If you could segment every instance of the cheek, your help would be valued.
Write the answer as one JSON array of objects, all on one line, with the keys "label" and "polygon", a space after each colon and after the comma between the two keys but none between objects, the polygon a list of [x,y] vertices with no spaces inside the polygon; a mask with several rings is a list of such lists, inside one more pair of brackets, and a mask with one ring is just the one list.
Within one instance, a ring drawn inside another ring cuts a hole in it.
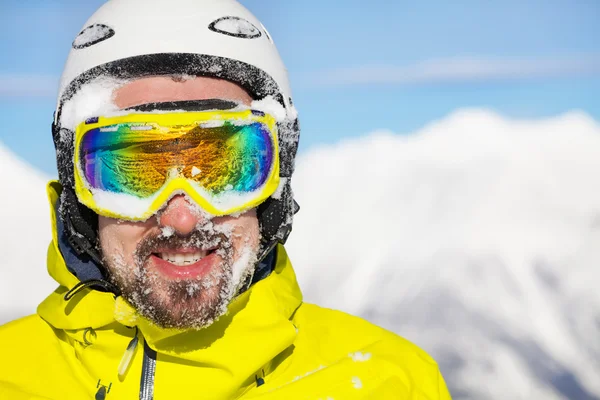
[{"label": "cheek", "polygon": [[238,235],[240,242],[244,244],[244,245],[248,245],[254,249],[258,248],[259,240],[259,230],[257,221],[244,221],[241,225],[237,227],[236,232]]},{"label": "cheek", "polygon": [[147,230],[146,223],[140,223],[126,222],[99,216],[99,240],[101,249],[104,256],[109,259],[116,257],[124,258],[128,260],[132,259],[134,253],[139,241]]},{"label": "cheek", "polygon": [[234,242],[238,246],[245,246],[250,245],[253,249],[257,249],[260,241],[259,226],[258,220],[254,211],[250,211],[243,214],[237,218],[227,217],[222,223],[230,226],[234,234]]}]

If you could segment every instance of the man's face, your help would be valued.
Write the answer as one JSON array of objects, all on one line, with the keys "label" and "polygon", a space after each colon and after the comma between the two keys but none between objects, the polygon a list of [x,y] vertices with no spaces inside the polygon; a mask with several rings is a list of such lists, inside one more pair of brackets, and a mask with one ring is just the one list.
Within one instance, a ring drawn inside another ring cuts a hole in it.
[{"label": "man's face", "polygon": [[[209,325],[217,318],[224,314],[239,285],[254,267],[259,247],[259,228],[255,210],[250,210],[238,216],[211,217],[183,195],[175,195],[157,215],[143,222],[125,221],[99,216],[99,240],[104,260],[113,282],[121,289],[123,297],[127,300],[144,316],[163,327],[188,328],[201,328]],[[129,83],[116,90],[114,98],[115,104],[122,109],[146,103],[217,98],[235,101],[249,105],[252,99],[241,87],[226,81],[200,77],[188,80],[179,81],[166,77],[148,77]]]}]

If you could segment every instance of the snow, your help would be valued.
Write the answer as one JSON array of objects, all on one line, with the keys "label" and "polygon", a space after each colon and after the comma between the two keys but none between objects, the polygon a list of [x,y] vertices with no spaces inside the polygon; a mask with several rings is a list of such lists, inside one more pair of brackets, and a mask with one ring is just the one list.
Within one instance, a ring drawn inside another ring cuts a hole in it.
[{"label": "snow", "polygon": [[600,126],[583,113],[574,112],[538,121],[510,120],[487,110],[463,109],[408,136],[379,131],[362,138],[316,149],[300,156],[292,183],[301,211],[297,216],[287,247],[296,269],[307,301],[361,315],[402,335],[424,348],[438,360],[451,389],[478,399],[583,398],[600,395],[600,344],[596,339],[600,333],[600,294],[595,287],[600,277],[600,185],[596,184],[600,166]]},{"label": "snow", "polygon": [[127,81],[113,78],[102,77],[82,86],[78,92],[69,100],[63,106],[60,121],[61,126],[74,131],[77,126],[88,118],[100,116],[115,116],[129,113],[131,111],[120,111],[113,101],[113,91]]},{"label": "snow", "polygon": [[276,190],[272,195],[271,197],[275,199],[281,199],[283,192],[288,181],[288,178],[282,177]]},{"label": "snow", "polygon": [[[150,197],[144,198],[140,198],[136,196],[124,193],[117,193],[93,188],[89,188],[93,195],[97,206],[101,209],[110,210],[125,219],[140,220],[151,207],[155,200],[162,194],[162,190],[167,187],[170,181],[168,181],[163,187]],[[244,192],[239,192],[233,191],[233,185],[226,185],[223,192],[217,195],[212,194],[197,183],[193,181],[188,181],[189,185],[195,189],[203,198],[208,200],[219,210],[223,210],[232,209],[256,199],[256,194],[259,190]],[[169,199],[177,195],[182,194],[188,195],[188,199],[195,204],[198,204],[184,190],[176,189],[168,194]]]},{"label": "snow", "polygon": [[[150,197],[142,199],[136,196],[123,193],[118,193],[92,188],[88,186],[93,195],[95,201],[99,208],[112,211],[125,218],[129,217],[135,220],[145,213],[160,194],[159,192]],[[177,191],[170,195],[170,198],[182,192]],[[82,169],[78,165],[77,168]]]},{"label": "snow", "polygon": [[0,199],[0,213],[2,224],[0,231],[0,253],[2,257],[0,264],[0,324],[21,316],[33,313],[40,302],[58,286],[48,275],[46,268],[46,251],[51,238],[50,223],[50,208],[47,201],[45,186],[47,178],[14,155],[0,141],[0,185],[2,192]]},{"label": "snow", "polygon": [[[596,287],[600,279],[600,187],[597,183],[600,170],[600,125],[583,113],[575,112],[539,120],[512,120],[484,109],[463,109],[408,136],[383,131],[306,152],[299,157],[292,185],[302,209],[295,219],[294,229],[287,246],[307,301],[355,313],[392,330],[421,346],[438,361],[455,399],[588,399],[600,397],[600,293]],[[34,311],[36,306],[54,287],[45,270],[45,253],[49,239],[48,208],[43,187],[45,179],[0,146],[0,183],[16,195],[0,197],[5,225],[0,243],[3,259],[0,270],[0,323]],[[355,361],[366,358],[367,354],[349,356]]]},{"label": "snow", "polygon": [[371,359],[371,353],[368,353],[357,352],[353,353],[350,353],[349,356],[354,362],[365,362]]},{"label": "snow", "polygon": [[161,228],[161,234],[163,237],[167,237],[167,238],[172,236],[175,234],[175,230],[173,227],[169,226],[165,226]]},{"label": "snow", "polygon": [[274,117],[277,122],[281,122],[285,121],[288,117],[288,113],[284,107],[272,96],[268,96],[261,100],[254,100],[251,104],[251,109],[261,111]]},{"label": "snow", "polygon": [[236,260],[231,267],[232,276],[230,289],[234,293],[238,293],[240,290],[247,277],[251,276],[254,271],[250,266],[256,264],[258,250],[252,248],[252,246],[246,241],[240,250]]},{"label": "snow", "polygon": [[199,124],[200,127],[205,128],[216,128],[224,126],[225,122],[224,120],[210,120],[212,121],[203,122]]}]

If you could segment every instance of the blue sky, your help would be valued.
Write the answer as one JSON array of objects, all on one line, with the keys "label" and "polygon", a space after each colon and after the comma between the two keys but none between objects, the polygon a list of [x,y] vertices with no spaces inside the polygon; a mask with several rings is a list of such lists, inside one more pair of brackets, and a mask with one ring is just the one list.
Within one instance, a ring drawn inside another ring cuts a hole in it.
[{"label": "blue sky", "polygon": [[[600,23],[600,3],[594,0],[496,1],[406,1],[370,0],[319,1],[241,0],[261,19],[272,35],[289,70],[296,104],[300,112],[302,128],[301,152],[321,143],[332,143],[347,137],[363,135],[377,129],[387,129],[400,133],[408,133],[461,107],[488,107],[506,115],[522,118],[533,118],[554,115],[578,108],[600,120]],[[0,5],[0,114],[3,121],[0,140],[24,159],[50,174],[55,174],[54,156],[50,132],[51,116],[54,108],[56,85],[72,41],[88,17],[104,1],[96,0],[3,0]]]}]

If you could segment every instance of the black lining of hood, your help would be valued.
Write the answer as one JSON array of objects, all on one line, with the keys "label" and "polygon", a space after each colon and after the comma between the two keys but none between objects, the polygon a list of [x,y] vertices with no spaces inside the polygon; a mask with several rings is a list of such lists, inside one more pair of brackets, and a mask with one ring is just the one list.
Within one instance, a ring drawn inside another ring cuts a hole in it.
[{"label": "black lining of hood", "polygon": [[[68,270],[81,281],[92,280],[106,280],[103,271],[104,269],[93,261],[93,259],[86,254],[79,254],[73,249],[69,243],[62,218],[56,218],[56,225],[59,249]],[[59,215],[58,205],[59,201],[55,206],[57,215]]]}]

